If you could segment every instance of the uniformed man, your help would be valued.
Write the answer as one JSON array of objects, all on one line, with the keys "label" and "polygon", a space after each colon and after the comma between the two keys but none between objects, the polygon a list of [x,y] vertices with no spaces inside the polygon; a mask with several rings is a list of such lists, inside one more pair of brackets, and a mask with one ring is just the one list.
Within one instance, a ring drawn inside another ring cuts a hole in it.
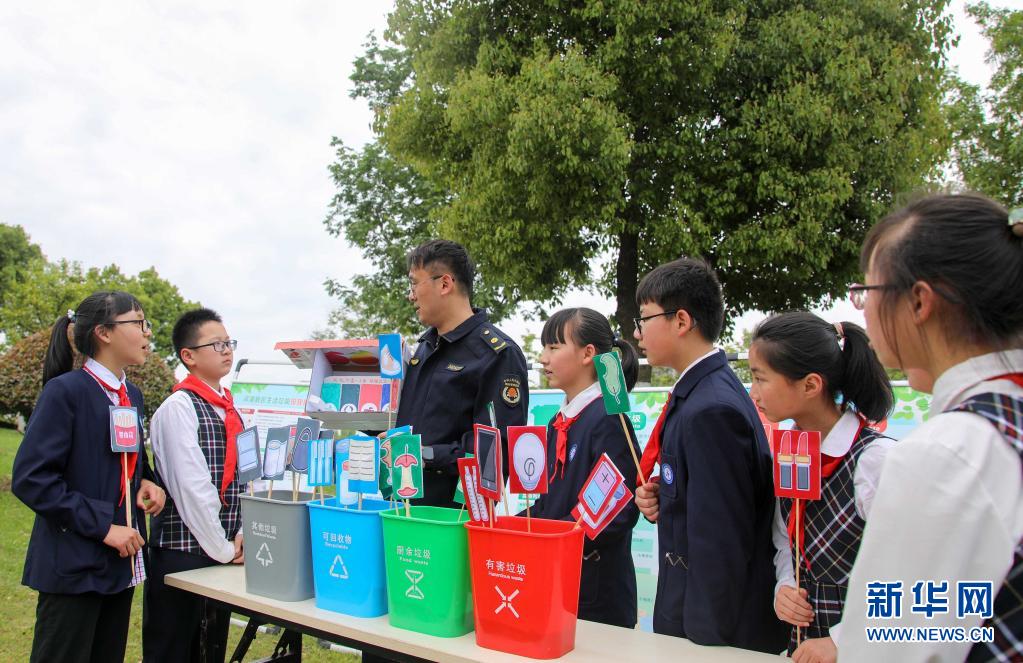
[{"label": "uniformed man", "polygon": [[491,425],[490,403],[499,429],[526,424],[528,395],[527,366],[523,353],[515,343],[489,322],[486,311],[472,308],[471,301],[475,268],[464,247],[452,241],[432,240],[414,249],[407,257],[410,284],[409,297],[421,322],[430,328],[419,339],[419,344],[409,364],[399,404],[397,426],[412,424],[414,433],[422,435],[424,468],[424,498],[420,504],[458,508],[452,497],[458,480],[457,459],[473,449],[473,423]]}]

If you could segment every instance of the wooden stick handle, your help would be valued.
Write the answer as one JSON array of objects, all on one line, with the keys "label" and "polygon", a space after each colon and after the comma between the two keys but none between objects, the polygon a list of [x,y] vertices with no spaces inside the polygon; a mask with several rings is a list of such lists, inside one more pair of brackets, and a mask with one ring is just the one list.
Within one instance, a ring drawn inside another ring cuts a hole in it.
[{"label": "wooden stick handle", "polygon": [[127,453],[122,453],[122,464],[124,472],[125,496],[125,505],[126,527],[132,528],[131,507],[132,501],[130,491],[130,478],[128,477],[127,460]]},{"label": "wooden stick handle", "polygon": [[[795,500],[796,518],[796,561],[795,576],[797,595],[800,587],[800,565],[801,567],[800,550],[801,546],[800,544],[801,534],[800,529],[801,515],[800,510],[801,502],[800,498]],[[798,647],[801,640],[801,629],[797,624],[796,631],[796,646]]]},{"label": "wooden stick handle", "polygon": [[620,420],[626,439],[626,443],[629,449],[635,464],[637,471],[637,475],[641,485],[646,483],[646,478],[643,476],[639,458],[636,452],[632,437],[629,432],[629,430],[623,413],[619,413]]}]

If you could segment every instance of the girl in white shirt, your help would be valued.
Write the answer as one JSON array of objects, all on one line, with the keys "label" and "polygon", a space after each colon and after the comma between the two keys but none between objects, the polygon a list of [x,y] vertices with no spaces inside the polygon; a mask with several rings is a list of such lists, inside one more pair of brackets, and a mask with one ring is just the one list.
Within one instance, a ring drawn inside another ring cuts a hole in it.
[{"label": "girl in white shirt", "polygon": [[[805,503],[801,514],[794,512],[792,499],[777,499],[773,534],[776,572],[775,609],[779,619],[794,626],[788,652],[799,661],[813,651],[834,653],[833,632],[841,617],[849,579],[884,458],[892,441],[867,425],[887,418],[894,402],[891,385],[862,328],[850,322],[832,324],[808,312],[789,312],[769,317],[754,330],[749,356],[752,379],[751,397],[767,419],[775,423],[791,418],[799,430],[821,432],[822,472],[821,499]],[[799,587],[795,581],[797,530],[802,550],[798,558],[802,571]],[[797,627],[807,642],[800,647]]]},{"label": "girl in white shirt", "polygon": [[[928,195],[885,218],[868,233],[861,256],[867,284],[851,286],[852,302],[864,311],[870,339],[884,365],[905,369],[914,388],[933,389],[930,418],[892,449],[886,461],[851,581],[837,648],[842,661],[900,661],[1020,660],[1023,656],[1022,541],[1023,528],[1023,469],[1021,465],[1023,404],[1023,219],[981,195]],[[900,627],[911,642],[878,642],[878,627]],[[987,602],[964,590],[971,583],[991,586]],[[982,416],[983,404],[997,404],[998,422]],[[987,637],[980,625],[993,627],[994,642],[979,642]]]}]

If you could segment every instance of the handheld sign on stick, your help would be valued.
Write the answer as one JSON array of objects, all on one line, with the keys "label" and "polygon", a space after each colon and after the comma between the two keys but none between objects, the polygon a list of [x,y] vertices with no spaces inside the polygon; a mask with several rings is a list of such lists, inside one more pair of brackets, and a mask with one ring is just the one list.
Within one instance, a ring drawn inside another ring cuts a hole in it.
[{"label": "handheld sign on stick", "polygon": [[244,430],[236,436],[237,460],[237,479],[239,486],[249,484],[249,495],[253,494],[252,482],[262,477],[262,468],[260,454],[258,428],[252,427]]},{"label": "handheld sign on stick", "polygon": [[292,500],[297,502],[298,496],[299,475],[306,473],[309,467],[310,449],[310,442],[319,437],[320,422],[314,419],[300,418],[296,422],[294,442],[289,450],[288,463],[288,469],[292,474],[293,489],[292,494]]},{"label": "handheld sign on stick", "polygon": [[333,431],[320,431],[320,436],[316,439],[312,440],[310,446],[310,462],[307,477],[308,486],[313,487],[315,494],[316,488],[320,488],[321,504],[324,500],[323,486],[331,485],[334,480],[333,464],[334,458],[334,448]]},{"label": "handheld sign on stick", "polygon": [[[795,551],[796,561],[795,567],[796,586],[800,587],[800,572],[803,541],[802,534],[803,500],[820,500],[821,488],[821,435],[819,431],[776,430],[772,431],[772,447],[775,497],[792,499],[795,522]],[[797,646],[801,638],[801,629],[797,626]]]},{"label": "handheld sign on stick", "polygon": [[378,349],[380,368],[380,376],[391,381],[386,390],[388,394],[388,428],[392,425],[393,414],[397,409],[390,399],[390,387],[404,378],[405,365],[404,360],[404,345],[400,333],[378,334]]},{"label": "handheld sign on stick", "polygon": [[405,502],[405,509],[406,517],[410,516],[409,499],[421,498],[423,494],[423,467],[421,451],[421,439],[420,435],[402,434],[391,439],[393,460],[392,477],[392,483],[397,486],[395,494]]},{"label": "handheld sign on stick", "polygon": [[596,522],[600,517],[601,513],[614,496],[618,486],[624,483],[624,479],[617,467],[607,454],[603,453],[595,464],[588,478],[580,491],[578,506],[581,513],[589,517]]},{"label": "handheld sign on stick", "polygon": [[474,423],[474,445],[475,457],[480,465],[480,492],[491,501],[500,501],[503,485],[501,434],[497,428]]},{"label": "handheld sign on stick", "polygon": [[[462,509],[464,509],[466,505],[466,499],[464,491],[463,482],[459,481],[455,487],[455,492],[453,497],[453,501],[462,505]],[[464,453],[464,459],[474,459],[474,454],[470,453]],[[477,464],[477,471],[478,469],[478,462]]]},{"label": "handheld sign on stick", "polygon": [[409,425],[388,429],[384,434],[384,438],[380,445],[379,491],[384,499],[394,502],[394,486],[392,482],[393,453],[392,440],[395,436],[403,434],[412,434],[413,427]]},{"label": "handheld sign on stick", "polygon": [[510,494],[527,494],[527,531],[531,531],[531,508],[528,495],[546,493],[548,485],[547,466],[547,453],[546,426],[509,426],[507,430],[508,434],[510,468],[509,487]]},{"label": "handheld sign on stick", "polygon": [[269,498],[272,499],[273,481],[282,479],[287,466],[287,456],[290,433],[290,426],[269,428],[267,432],[267,438],[263,460],[262,478],[269,481]]},{"label": "handheld sign on stick", "polygon": [[464,504],[472,521],[481,523],[488,522],[490,518],[486,501],[479,489],[479,480],[480,472],[478,463],[475,458],[459,458],[457,462],[461,489],[464,496]]},{"label": "handheld sign on stick", "polygon": [[348,465],[349,489],[358,493],[359,508],[361,509],[362,494],[366,492],[375,493],[379,486],[378,479],[380,452],[380,442],[379,438],[362,435],[357,435],[349,438],[349,452]]},{"label": "handheld sign on stick", "polygon": [[633,494],[623,481],[614,491],[611,498],[595,519],[591,518],[579,504],[571,510],[572,515],[583,528],[588,538],[594,540],[607,526],[633,499]]},{"label": "handheld sign on stick", "polygon": [[623,370],[618,353],[614,351],[594,356],[594,362],[606,412],[610,415],[617,414],[625,434],[626,442],[635,464],[640,484],[646,483],[646,479],[643,475],[632,435],[625,419],[625,414],[631,409],[627,386]]},{"label": "handheld sign on stick", "polygon": [[387,379],[400,380],[404,378],[404,369],[402,343],[400,333],[378,334],[378,349],[380,361],[380,376]]},{"label": "handheld sign on stick", "polygon": [[126,526],[132,528],[131,508],[130,479],[128,475],[127,453],[137,453],[140,447],[139,420],[136,408],[129,406],[109,406],[111,451],[122,454],[122,473],[124,477],[124,485]]}]

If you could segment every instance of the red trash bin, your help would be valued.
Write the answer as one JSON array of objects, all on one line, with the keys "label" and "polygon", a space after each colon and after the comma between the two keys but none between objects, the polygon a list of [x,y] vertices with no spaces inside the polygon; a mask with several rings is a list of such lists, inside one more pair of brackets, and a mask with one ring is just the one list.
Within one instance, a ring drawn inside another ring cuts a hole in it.
[{"label": "red trash bin", "polygon": [[477,644],[481,647],[539,659],[559,658],[574,648],[579,596],[584,533],[571,522],[532,518],[529,533],[526,518],[505,516],[498,518],[493,528],[474,522],[468,522],[469,561],[472,584]]}]

